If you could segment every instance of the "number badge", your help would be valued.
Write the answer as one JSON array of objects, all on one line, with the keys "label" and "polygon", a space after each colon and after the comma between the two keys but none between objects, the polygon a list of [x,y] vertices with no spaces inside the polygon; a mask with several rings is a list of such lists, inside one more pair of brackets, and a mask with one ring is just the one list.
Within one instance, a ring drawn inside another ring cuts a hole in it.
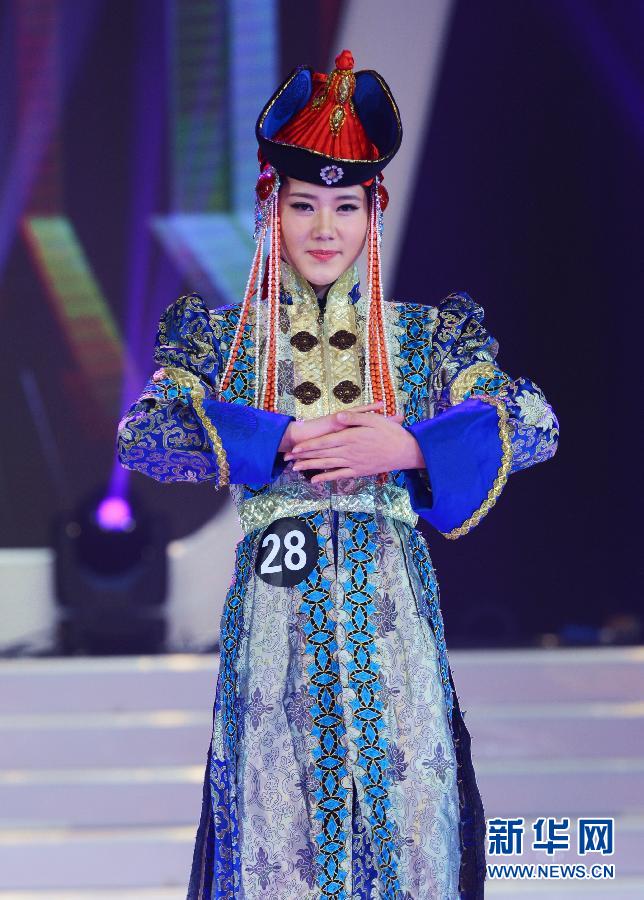
[{"label": "number badge", "polygon": [[318,559],[319,551],[316,535],[309,525],[302,519],[294,517],[286,517],[273,521],[261,535],[255,566],[256,574],[268,584],[283,587],[293,587],[307,577],[315,567]]}]

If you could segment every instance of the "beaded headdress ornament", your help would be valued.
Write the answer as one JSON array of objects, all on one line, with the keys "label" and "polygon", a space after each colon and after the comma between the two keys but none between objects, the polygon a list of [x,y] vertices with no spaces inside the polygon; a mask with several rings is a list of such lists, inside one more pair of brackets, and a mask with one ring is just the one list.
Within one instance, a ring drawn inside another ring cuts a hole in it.
[{"label": "beaded headdress ornament", "polygon": [[[260,322],[263,314],[267,317],[266,350],[261,374],[259,370],[259,328],[255,328],[255,406],[274,412],[277,395],[277,338],[280,292],[280,225],[278,199],[280,184],[279,173],[312,183],[330,186],[361,184],[370,189],[370,209],[367,239],[367,315],[365,341],[365,391],[368,402],[383,401],[383,415],[391,416],[397,413],[384,316],[380,250],[383,230],[383,213],[388,203],[388,194],[382,182],[382,169],[393,157],[400,146],[402,131],[398,109],[387,85],[378,73],[368,70],[353,73],[354,60],[350,52],[345,50],[335,59],[336,67],[329,77],[302,66],[294,70],[271,98],[258,118],[256,129],[261,171],[256,185],[255,234],[256,248],[228,361],[222,375],[221,390],[228,388],[244,334],[253,295],[256,299],[256,322]],[[269,253],[263,278],[264,246],[270,232]]]}]

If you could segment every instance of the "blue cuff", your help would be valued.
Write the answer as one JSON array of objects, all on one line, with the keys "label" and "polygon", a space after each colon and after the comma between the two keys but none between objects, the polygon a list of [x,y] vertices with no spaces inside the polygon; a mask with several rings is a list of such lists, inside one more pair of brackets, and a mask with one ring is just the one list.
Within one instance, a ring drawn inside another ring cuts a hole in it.
[{"label": "blue cuff", "polygon": [[417,440],[426,463],[431,492],[427,490],[416,470],[408,470],[404,472],[412,506],[417,513],[440,531],[446,533],[463,524],[471,514],[477,510],[488,495],[498,473],[502,456],[502,447],[498,425],[498,415],[496,407],[473,398],[462,402],[432,419],[427,419],[406,427]]},{"label": "blue cuff", "polygon": [[286,464],[282,454],[278,454],[278,448],[289,423],[294,417],[271,412],[239,404],[208,399],[203,401],[203,407],[219,434],[228,459],[231,483],[258,487],[274,480],[283,470]]}]

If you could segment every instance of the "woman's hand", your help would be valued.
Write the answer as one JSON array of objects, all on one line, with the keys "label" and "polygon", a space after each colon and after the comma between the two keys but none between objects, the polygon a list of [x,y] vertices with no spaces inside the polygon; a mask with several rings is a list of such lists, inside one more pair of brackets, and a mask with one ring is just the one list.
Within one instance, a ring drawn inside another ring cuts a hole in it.
[{"label": "woman's hand", "polygon": [[400,469],[425,468],[425,461],[417,441],[411,433],[402,427],[403,415],[387,417],[369,412],[361,412],[356,409],[334,414],[339,430],[321,436],[298,441],[291,451],[285,454],[285,460],[295,459],[294,470],[320,469],[327,470],[312,477],[311,482],[333,481],[340,478],[375,474]]},{"label": "woman's hand", "polygon": [[[339,422],[336,413],[308,420],[290,421],[277,451],[286,453],[292,450],[294,446],[308,440],[345,429],[346,425]],[[382,400],[374,403],[353,407],[352,411],[365,413],[370,411],[374,412],[382,407]]]}]

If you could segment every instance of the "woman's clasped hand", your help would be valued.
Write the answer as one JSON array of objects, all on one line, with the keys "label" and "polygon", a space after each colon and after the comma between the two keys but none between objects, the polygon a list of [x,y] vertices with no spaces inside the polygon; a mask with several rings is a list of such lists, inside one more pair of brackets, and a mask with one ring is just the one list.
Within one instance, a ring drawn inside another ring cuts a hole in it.
[{"label": "woman's clasped hand", "polygon": [[289,424],[279,448],[286,461],[294,461],[293,470],[321,470],[310,479],[315,483],[336,480],[340,478],[370,475],[396,470],[425,467],[424,457],[414,436],[402,426],[403,415],[386,417],[377,412],[383,407],[380,401],[309,420],[294,421]]}]

